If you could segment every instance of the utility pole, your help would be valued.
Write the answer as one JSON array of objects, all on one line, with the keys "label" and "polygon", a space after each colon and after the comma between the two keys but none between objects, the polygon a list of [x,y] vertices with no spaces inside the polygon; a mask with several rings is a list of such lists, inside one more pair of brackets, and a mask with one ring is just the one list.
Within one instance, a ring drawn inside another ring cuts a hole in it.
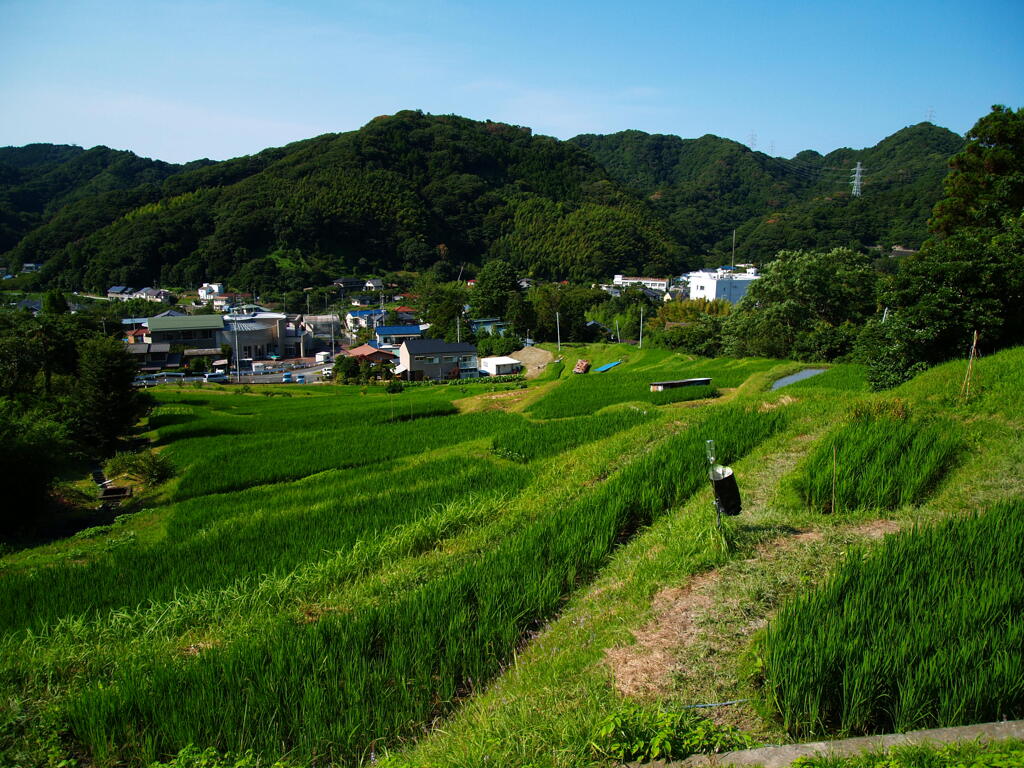
[{"label": "utility pole", "polygon": [[735,261],[736,239],[736,232],[735,227],[732,232],[732,266],[735,270]]},{"label": "utility pole", "polygon": [[856,166],[853,170],[853,177],[851,182],[852,186],[852,197],[861,197],[862,181],[862,172],[867,169],[862,167],[862,163],[858,161]]},{"label": "utility pole", "polygon": [[619,329],[619,323],[617,317],[615,321],[616,330],[616,334],[617,342],[621,344],[621,337]]},{"label": "utility pole", "polygon": [[557,348],[560,353],[560,317],[558,312],[556,312],[556,324],[557,344]]},{"label": "utility pole", "polygon": [[642,350],[643,328],[643,308],[641,305],[640,310],[640,327],[639,340],[639,344],[638,348]]}]

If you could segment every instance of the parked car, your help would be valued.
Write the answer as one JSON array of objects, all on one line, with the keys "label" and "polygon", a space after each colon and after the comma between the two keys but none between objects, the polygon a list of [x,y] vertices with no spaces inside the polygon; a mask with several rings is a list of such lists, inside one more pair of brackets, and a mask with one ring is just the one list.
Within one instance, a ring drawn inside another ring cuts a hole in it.
[{"label": "parked car", "polygon": [[204,374],[202,380],[209,383],[228,383],[228,377],[223,373],[213,372],[215,373],[208,373]]},{"label": "parked car", "polygon": [[307,383],[306,382],[306,378],[304,374],[298,374],[295,378],[296,383],[303,384]]},{"label": "parked car", "polygon": [[169,371],[165,372],[161,372],[158,376],[166,381],[171,381],[183,379],[185,376],[185,374],[180,372],[172,372]]},{"label": "parked car", "polygon": [[285,372],[282,376],[282,383],[293,383],[293,375],[289,372]]}]

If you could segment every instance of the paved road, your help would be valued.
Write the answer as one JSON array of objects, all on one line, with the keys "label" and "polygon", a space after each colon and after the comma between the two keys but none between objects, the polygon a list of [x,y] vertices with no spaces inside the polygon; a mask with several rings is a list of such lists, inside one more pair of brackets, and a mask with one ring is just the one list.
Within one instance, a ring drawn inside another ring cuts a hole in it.
[{"label": "paved road", "polygon": [[[255,373],[242,373],[239,377],[233,373],[228,376],[229,383],[252,384],[283,384],[283,376],[285,371],[275,369],[275,371],[263,374]],[[305,376],[305,383],[312,383],[322,380],[321,375],[324,365],[321,364],[306,368],[288,368],[287,372],[292,374],[293,382],[300,375]],[[189,383],[205,381],[201,375],[199,376],[165,376],[155,380],[147,381],[144,386],[154,386],[158,384]]]}]

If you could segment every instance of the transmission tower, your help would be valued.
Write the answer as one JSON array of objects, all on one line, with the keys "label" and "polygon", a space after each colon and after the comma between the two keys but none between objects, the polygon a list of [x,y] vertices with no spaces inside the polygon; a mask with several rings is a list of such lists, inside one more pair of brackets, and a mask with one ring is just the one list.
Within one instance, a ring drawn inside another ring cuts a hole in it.
[{"label": "transmission tower", "polygon": [[852,185],[852,196],[857,197],[861,197],[862,181],[862,174],[864,170],[860,161],[858,161],[856,166],[853,170]]},{"label": "transmission tower", "polygon": [[929,107],[926,112],[926,121],[934,123],[935,112],[934,107]]},{"label": "transmission tower", "polygon": [[749,139],[749,146],[751,150],[755,150],[757,146],[757,136],[756,132],[751,132]]}]

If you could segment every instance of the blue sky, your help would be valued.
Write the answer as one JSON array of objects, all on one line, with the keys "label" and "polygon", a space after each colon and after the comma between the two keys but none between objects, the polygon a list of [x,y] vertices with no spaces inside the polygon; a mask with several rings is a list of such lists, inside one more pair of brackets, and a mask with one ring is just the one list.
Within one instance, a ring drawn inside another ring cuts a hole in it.
[{"label": "blue sky", "polygon": [[224,159],[324,133],[356,129],[378,115],[413,109],[514,123],[560,138],[632,128],[693,138],[711,132],[787,158],[801,150],[869,146],[901,128],[928,118],[962,134],[995,103],[1024,107],[1024,0],[977,0],[973,2],[843,2],[651,1],[473,2],[224,0],[220,2],[0,0],[0,147],[38,141],[109,146],[176,163],[201,158]]}]

